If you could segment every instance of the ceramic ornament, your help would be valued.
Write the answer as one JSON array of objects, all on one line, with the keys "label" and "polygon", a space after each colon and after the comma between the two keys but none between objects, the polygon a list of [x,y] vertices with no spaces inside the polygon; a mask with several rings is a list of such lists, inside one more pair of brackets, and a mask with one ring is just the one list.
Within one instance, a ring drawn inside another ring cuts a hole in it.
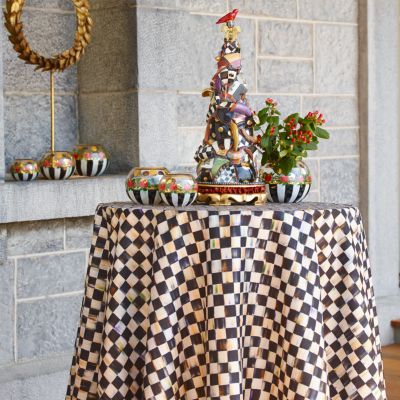
[{"label": "ceramic ornament", "polygon": [[271,165],[267,164],[260,169],[260,178],[267,183],[266,184],[267,201],[277,203],[297,203],[305,199],[311,188],[312,179],[310,171],[307,165],[303,161],[298,161],[295,167],[287,175],[281,174],[277,174],[274,170]]},{"label": "ceramic ornament", "polygon": [[43,176],[47,179],[52,180],[65,180],[70,178],[73,174],[75,170],[75,162],[73,157],[71,153],[63,151],[48,151],[39,162],[40,171]]},{"label": "ceramic ornament", "polygon": [[37,162],[31,159],[16,159],[10,168],[10,172],[15,181],[30,181],[35,180],[38,176],[39,172],[39,168]]},{"label": "ceramic ornament", "polygon": [[[216,57],[217,68],[208,88],[204,89],[202,95],[209,98],[209,105],[203,142],[198,148],[194,158],[197,163],[197,181],[199,185],[199,201],[220,204],[243,203],[265,203],[265,185],[258,180],[258,169],[254,154],[260,139],[253,131],[253,127],[260,121],[251,107],[246,97],[247,91],[247,85],[241,74],[242,67],[241,48],[237,39],[241,28],[233,23],[239,10],[235,9],[217,21],[217,24],[223,24],[224,42],[220,51]],[[244,191],[243,185],[247,187]]]},{"label": "ceramic ornament", "polygon": [[161,198],[158,190],[160,181],[169,171],[163,167],[138,167],[131,170],[126,180],[126,191],[129,197],[135,204],[148,205],[157,205],[161,203]]},{"label": "ceramic ornament", "polygon": [[192,204],[196,200],[198,192],[198,186],[193,176],[189,174],[169,174],[161,179],[159,186],[159,190],[163,202],[168,205],[177,207],[180,206],[187,206]]},{"label": "ceramic ornament", "polygon": [[105,172],[109,165],[109,159],[105,151],[102,146],[98,145],[91,145],[83,144],[76,146],[73,152],[73,156],[75,160],[76,166],[76,171],[78,175],[91,177],[96,176],[100,176]]}]

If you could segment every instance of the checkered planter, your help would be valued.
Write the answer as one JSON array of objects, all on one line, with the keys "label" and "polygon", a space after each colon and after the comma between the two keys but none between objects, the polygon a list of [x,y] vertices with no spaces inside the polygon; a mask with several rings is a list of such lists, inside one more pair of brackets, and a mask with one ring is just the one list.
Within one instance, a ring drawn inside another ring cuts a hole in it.
[{"label": "checkered planter", "polygon": [[180,210],[162,206],[149,208],[122,203],[98,206],[85,289],[66,399],[128,400],[133,399],[237,400],[241,399],[298,400],[386,399],[382,367],[378,326],[365,237],[359,212],[356,208],[322,204],[282,205],[270,204],[262,207],[222,208],[208,206],[193,206]]}]

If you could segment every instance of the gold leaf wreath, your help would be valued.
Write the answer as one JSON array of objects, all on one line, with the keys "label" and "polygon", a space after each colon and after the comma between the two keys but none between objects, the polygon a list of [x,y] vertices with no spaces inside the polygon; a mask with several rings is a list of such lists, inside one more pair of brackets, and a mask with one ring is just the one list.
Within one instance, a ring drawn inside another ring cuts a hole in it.
[{"label": "gold leaf wreath", "polygon": [[62,71],[78,62],[84,53],[85,49],[89,43],[93,23],[89,15],[89,0],[72,0],[74,5],[77,18],[77,24],[73,47],[61,53],[48,58],[44,57],[33,50],[30,46],[24,35],[23,28],[23,24],[21,20],[23,7],[26,0],[6,0],[6,10],[4,13],[5,21],[5,25],[9,33],[9,39],[13,45],[14,50],[19,54],[19,58],[23,60],[28,64],[37,65],[35,70],[50,71]]}]

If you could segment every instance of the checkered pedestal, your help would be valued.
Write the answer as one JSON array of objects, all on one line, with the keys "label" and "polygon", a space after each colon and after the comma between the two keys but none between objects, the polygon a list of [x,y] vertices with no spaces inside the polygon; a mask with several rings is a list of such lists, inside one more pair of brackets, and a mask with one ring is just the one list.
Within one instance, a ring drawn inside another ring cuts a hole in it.
[{"label": "checkered pedestal", "polygon": [[334,205],[304,203],[299,205],[270,204],[262,207],[227,207],[193,206],[185,208],[135,206],[131,204],[105,204],[98,207],[94,223],[94,231],[85,290],[66,399],[128,400],[133,399],[201,399],[304,400],[386,399],[375,304],[365,237],[359,212],[356,208]]}]

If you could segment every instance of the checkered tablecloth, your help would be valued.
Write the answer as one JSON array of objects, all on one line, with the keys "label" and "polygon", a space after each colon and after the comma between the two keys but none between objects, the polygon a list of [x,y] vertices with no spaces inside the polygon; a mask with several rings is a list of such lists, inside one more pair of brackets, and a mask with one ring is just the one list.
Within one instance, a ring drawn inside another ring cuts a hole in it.
[{"label": "checkered tablecloth", "polygon": [[287,400],[318,399],[386,399],[374,295],[365,237],[359,211],[354,207],[313,203],[296,205],[268,205],[260,207],[228,207],[194,206],[178,209],[167,207],[140,207],[124,203],[100,205],[97,210],[85,290],[66,399],[130,400],[211,399]]}]

